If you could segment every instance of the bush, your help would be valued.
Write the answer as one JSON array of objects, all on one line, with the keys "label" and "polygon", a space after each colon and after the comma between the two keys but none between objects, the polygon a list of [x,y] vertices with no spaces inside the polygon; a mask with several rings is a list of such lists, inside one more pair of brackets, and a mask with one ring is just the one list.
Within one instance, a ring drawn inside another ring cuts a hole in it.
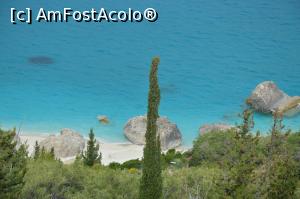
[{"label": "bush", "polygon": [[142,161],[138,159],[132,159],[134,160],[129,160],[125,162],[122,164],[115,162],[110,163],[108,166],[110,168],[115,170],[118,169],[131,169],[133,168],[138,170],[141,169],[142,165]]},{"label": "bush", "polygon": [[186,154],[180,153],[182,152],[177,151],[174,149],[169,149],[166,153],[162,153],[161,158],[162,167],[163,169],[170,168],[180,168],[187,167],[187,159],[185,155]]},{"label": "bush", "polygon": [[296,160],[299,164],[300,162],[300,132],[296,132],[298,133],[293,133],[289,134],[288,138],[287,139],[287,144],[289,148],[289,150],[293,153],[295,161]]},{"label": "bush", "polygon": [[116,170],[117,169],[121,169],[122,167],[120,163],[116,162],[112,162],[107,166],[110,168]]},{"label": "bush", "polygon": [[192,166],[197,166],[205,164],[223,164],[224,159],[226,154],[228,154],[231,149],[234,142],[234,140],[235,132],[231,130],[227,131],[220,131],[210,132],[200,136],[195,140],[193,146],[191,160],[190,158],[189,165]]},{"label": "bush", "polygon": [[204,198],[202,199],[209,198],[213,199],[216,198],[222,198],[224,193],[222,191],[218,186],[219,182],[222,172],[219,168],[210,167],[212,168],[200,167],[198,168],[187,168],[175,170],[172,170],[172,172],[166,170],[164,174],[164,187],[163,192],[164,198],[180,199],[189,198]]},{"label": "bush", "polygon": [[64,165],[57,161],[53,160],[48,160],[40,159],[36,161],[30,161],[25,179],[26,183],[23,189],[21,198],[27,199],[38,198],[81,199],[85,199],[87,198],[92,199],[131,198],[137,198],[139,183],[139,175],[133,172],[113,170],[99,165],[92,167],[84,166],[81,162],[70,165]]},{"label": "bush", "polygon": [[[82,162],[74,163],[70,165],[63,165],[60,161],[41,159],[29,161],[28,167],[28,171],[25,177],[26,183],[22,191],[21,199],[27,199],[38,198],[75,199],[109,199],[114,198],[118,199],[125,198],[133,199],[138,198],[139,181],[141,176],[137,169],[133,168],[122,170],[114,170],[103,166],[97,165],[92,167],[84,166]],[[165,170],[164,175],[164,186],[163,191],[165,198],[179,199],[186,198],[190,196],[207,198],[217,198],[221,196],[221,192],[217,188],[221,173],[221,169],[213,168],[199,167],[201,168],[189,168],[170,170]]]},{"label": "bush", "polygon": [[137,169],[141,169],[142,165],[142,161],[141,161],[138,159],[134,159],[132,160],[131,160],[124,162],[121,166],[122,169],[129,169],[133,168]]}]

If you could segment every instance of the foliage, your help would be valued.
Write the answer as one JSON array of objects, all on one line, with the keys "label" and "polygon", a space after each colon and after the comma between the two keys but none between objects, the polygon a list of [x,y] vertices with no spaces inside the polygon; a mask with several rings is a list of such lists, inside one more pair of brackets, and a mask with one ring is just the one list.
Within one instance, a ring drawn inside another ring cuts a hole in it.
[{"label": "foliage", "polygon": [[222,174],[222,170],[215,167],[209,167],[211,168],[203,167],[195,167],[191,168],[187,168],[172,170],[173,171],[166,170],[164,174],[164,181],[163,198],[177,199],[192,198],[206,199],[208,198],[212,199],[216,198],[223,198],[224,195],[223,190],[218,187]]},{"label": "foliage", "polygon": [[114,170],[118,169],[122,169],[122,164],[121,164],[117,162],[112,162],[107,166],[111,169],[115,169]]},{"label": "foliage", "polygon": [[300,132],[295,132],[297,133],[290,133],[287,138],[287,145],[290,152],[291,150],[291,154],[292,153],[294,158],[297,163],[300,163]]},{"label": "foliage", "polygon": [[35,160],[39,158],[40,156],[40,146],[36,140],[34,148],[34,158]]},{"label": "foliage", "polygon": [[121,164],[116,162],[113,162],[108,165],[109,168],[117,170],[115,169],[137,169],[137,170],[141,169],[142,165],[142,161],[138,159],[132,159],[134,160],[129,160],[124,162],[124,163]]},{"label": "foliage", "polygon": [[132,159],[134,160],[129,160],[124,162],[121,166],[122,169],[129,169],[133,168],[137,169],[141,169],[142,165],[142,161],[141,161],[138,159]]},{"label": "foliage", "polygon": [[[163,169],[172,168],[178,168],[187,167],[187,158],[184,153],[179,152],[174,149],[169,149],[166,153],[162,153],[161,156],[161,165]],[[109,168],[114,169],[135,169],[139,170],[142,169],[142,160],[137,159],[134,159],[126,161],[125,162],[121,164],[116,162],[111,162],[108,166]]]},{"label": "foliage", "polygon": [[40,150],[40,146],[36,140],[34,150],[34,154],[33,159],[35,160],[42,159],[55,160],[55,158],[54,147],[51,147],[50,151],[47,151],[44,146]]},{"label": "foliage", "polygon": [[263,164],[259,172],[258,185],[259,183],[257,194],[255,194],[265,198],[279,199],[282,198],[292,198],[294,197],[298,181],[297,175],[298,171],[296,163],[293,158],[293,154],[288,150],[287,143],[288,133],[283,133],[282,118],[278,113],[274,113],[274,123],[271,132],[271,137],[270,141],[267,145],[267,155]]},{"label": "foliage", "polygon": [[226,196],[227,195],[234,198],[251,198],[246,188],[251,182],[251,177],[254,170],[257,166],[257,151],[255,147],[258,143],[258,135],[254,137],[251,131],[254,125],[253,118],[253,112],[247,109],[243,113],[243,123],[235,129],[234,128],[235,134],[233,141],[233,144],[230,151],[225,155],[225,162],[224,166],[225,172],[228,172],[228,175],[225,179],[224,177],[225,183]]},{"label": "foliage", "polygon": [[[86,166],[81,162],[74,163],[71,165],[66,165],[54,160],[39,159],[37,160],[30,160],[28,166],[28,171],[25,176],[26,183],[22,192],[21,199],[41,198],[86,199],[86,198],[93,199],[109,199],[113,198],[120,199],[134,199],[138,198],[138,189],[141,176],[135,169],[115,170],[98,165],[91,167]],[[219,198],[223,195],[222,191],[218,186],[222,173],[222,169],[214,168],[200,167],[198,168],[188,168],[172,170],[166,170],[163,174],[164,178],[163,189],[163,198],[177,199],[188,198]]]},{"label": "foliage", "polygon": [[161,164],[161,155],[160,140],[158,135],[157,137],[157,126],[156,122],[158,117],[159,117],[158,113],[158,109],[160,100],[160,92],[158,82],[157,73],[159,61],[159,58],[153,58],[151,68],[149,80],[150,82],[148,100],[147,126],[145,137],[146,141],[144,150],[143,171],[140,187],[140,192],[139,199],[160,199],[162,196],[162,187]]},{"label": "foliage", "polygon": [[[190,155],[189,152],[182,154],[174,150],[170,150],[161,156],[162,163],[167,165],[163,172],[163,181],[162,198],[171,199],[198,198],[290,198],[299,198],[300,194],[300,182],[295,175],[295,162],[292,155],[292,151],[296,151],[297,147],[297,133],[283,134],[284,133],[277,134],[279,139],[273,137],[273,156],[269,156],[272,143],[271,136],[263,137],[261,136],[255,152],[264,158],[256,163],[256,167],[252,170],[252,163],[250,162],[251,173],[249,176],[248,167],[244,165],[247,159],[238,153],[241,146],[235,147],[241,140],[235,142],[234,136],[236,132],[231,131],[227,132],[230,136],[223,136],[227,133],[215,132],[211,132],[202,136],[210,143],[205,151],[205,155],[212,151],[220,151],[212,148],[219,147],[216,143],[222,143],[218,137],[229,139],[231,144],[228,149],[232,148],[232,151],[227,154],[219,154],[211,159],[206,155],[204,161],[200,161],[199,165],[188,168],[179,168],[167,163],[179,159],[183,162]],[[97,164],[92,167],[86,166],[83,161],[79,160],[70,165],[65,165],[58,161],[52,159],[38,158],[37,160],[31,159],[27,165],[27,170],[24,180],[26,182],[21,194],[21,199],[44,198],[69,199],[84,199],[89,198],[94,199],[101,198],[105,199],[116,198],[116,199],[127,198],[134,199],[139,198],[139,190],[141,177],[141,173],[138,168],[142,165],[140,160],[130,160],[122,164],[116,163],[112,163],[107,167]],[[250,177],[243,186],[237,187],[230,184],[229,188],[232,188],[237,195],[228,194],[228,182],[234,182],[240,179],[240,174],[242,179],[246,177]],[[279,144],[274,145],[274,140],[280,140]],[[237,163],[239,157],[242,163]],[[228,165],[235,169],[230,170]],[[239,173],[239,176],[232,175]],[[244,175],[240,171],[245,171]],[[229,164],[229,161],[235,160]]]},{"label": "foliage", "polygon": [[187,162],[188,164],[187,158],[185,153],[180,153],[182,152],[177,151],[174,149],[170,149],[165,153],[161,154],[161,158],[162,166],[163,169],[170,168],[180,168],[187,167]]},{"label": "foliage", "polygon": [[299,174],[300,166],[298,157],[300,152],[300,137],[299,133],[283,132],[281,123],[283,118],[277,117],[274,118],[274,124],[272,128],[270,136],[252,135],[251,130],[253,124],[251,112],[248,111],[243,113],[244,119],[243,124],[235,128],[224,132],[218,131],[206,133],[195,140],[189,165],[195,167],[202,167],[206,165],[210,168],[216,166],[222,170],[222,179],[218,185],[219,189],[224,191],[225,197],[232,198],[296,198],[296,194],[300,192]]},{"label": "foliage", "polygon": [[27,148],[25,145],[21,145],[18,149],[17,146],[17,142],[13,140],[16,134],[14,129],[10,131],[5,131],[0,129],[0,198],[5,198],[9,199],[11,198],[13,199],[18,197],[22,188],[24,184],[24,180],[23,179],[26,172],[27,152]]},{"label": "foliage", "polygon": [[55,159],[55,151],[54,147],[51,147],[49,154],[52,159]]},{"label": "foliage", "polygon": [[234,143],[234,138],[235,134],[234,130],[229,130],[227,131],[216,131],[207,133],[200,136],[194,141],[194,143],[191,154],[191,158],[189,162],[190,167],[191,166],[196,166],[208,164],[212,164],[223,165],[225,160],[225,155],[228,154],[232,147]]},{"label": "foliage", "polygon": [[98,144],[92,129],[91,128],[89,135],[89,140],[87,144],[87,149],[83,155],[82,156],[84,164],[88,166],[93,166],[95,164],[101,164],[101,159],[102,157],[101,152],[99,155],[99,144]]},{"label": "foliage", "polygon": [[98,165],[94,165],[94,167],[86,166],[80,162],[69,165],[64,165],[58,161],[53,160],[38,159],[38,160],[29,162],[28,167],[28,171],[25,177],[26,184],[22,192],[22,198],[26,199],[37,198],[50,198],[73,199],[99,199],[97,198],[106,199],[116,198],[118,199],[137,198],[138,194],[139,180],[138,176],[127,171],[114,170]]}]

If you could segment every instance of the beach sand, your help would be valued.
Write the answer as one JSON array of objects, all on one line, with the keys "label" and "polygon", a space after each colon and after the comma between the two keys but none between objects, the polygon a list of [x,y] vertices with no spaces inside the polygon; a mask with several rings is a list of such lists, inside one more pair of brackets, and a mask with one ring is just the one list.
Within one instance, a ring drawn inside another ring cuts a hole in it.
[{"label": "beach sand", "polygon": [[[115,162],[122,163],[128,160],[135,159],[141,159],[143,155],[143,145],[136,145],[129,142],[123,143],[111,143],[102,141],[100,137],[96,139],[100,142],[100,150],[102,154],[102,164],[107,165],[112,162]],[[19,136],[21,140],[22,143],[26,143],[28,145],[28,149],[29,155],[32,155],[34,150],[34,146],[36,141],[40,142],[48,136],[47,134],[24,134],[20,133]],[[75,156],[71,157],[63,158],[60,158],[63,163],[67,164],[71,163],[75,160]],[[181,147],[176,150],[184,151],[185,149]]]}]

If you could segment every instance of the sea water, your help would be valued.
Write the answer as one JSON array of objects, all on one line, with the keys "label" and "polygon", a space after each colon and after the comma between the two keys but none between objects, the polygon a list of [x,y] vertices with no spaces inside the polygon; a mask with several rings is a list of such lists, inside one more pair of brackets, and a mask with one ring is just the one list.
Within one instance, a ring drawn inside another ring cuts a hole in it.
[{"label": "sea water", "polygon": [[[300,95],[300,2],[296,0],[279,1],[259,0],[250,1],[232,0],[228,1],[208,0],[170,1],[139,1],[135,0],[118,2],[105,0],[41,1],[0,0],[0,121],[1,127],[9,128],[14,127],[20,128],[22,132],[57,132],[62,128],[71,128],[84,134],[88,133],[90,128],[94,128],[97,136],[110,141],[124,141],[123,127],[129,118],[145,114],[147,109],[148,75],[152,56],[159,56],[161,60],[159,67],[159,80],[161,92],[160,116],[166,116],[173,122],[177,124],[182,133],[184,145],[191,145],[193,140],[198,136],[198,129],[203,124],[219,122],[233,124],[240,123],[239,113],[243,110],[245,100],[258,83],[267,80],[272,80],[282,89],[290,95]],[[48,10],[62,10],[67,7],[77,10],[85,10],[105,8],[116,10],[155,8],[159,15],[157,22],[125,23],[48,23],[18,24],[14,25],[10,23],[10,11],[12,7],[18,9],[30,8],[36,12],[41,7]],[[269,115],[255,114],[255,129],[267,133],[273,120]],[[290,118],[285,118],[284,123],[287,128],[300,130],[300,115]],[[102,125],[96,120],[97,115],[106,115],[112,122],[108,125]]]}]

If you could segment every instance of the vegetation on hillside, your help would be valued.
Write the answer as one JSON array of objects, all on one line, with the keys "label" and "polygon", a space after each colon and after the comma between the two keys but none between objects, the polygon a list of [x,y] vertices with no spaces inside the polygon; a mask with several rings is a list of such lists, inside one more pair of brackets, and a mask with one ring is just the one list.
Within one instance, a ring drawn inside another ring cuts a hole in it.
[{"label": "vegetation on hillside", "polygon": [[150,86],[148,100],[146,143],[144,150],[144,158],[127,161],[121,164],[114,162],[107,166],[101,165],[101,153],[99,153],[99,145],[92,130],[90,131],[87,150],[78,155],[74,163],[67,165],[55,158],[55,149],[47,150],[36,141],[32,157],[27,157],[27,149],[25,145],[17,145],[15,130],[8,131],[0,130],[0,198],[7,199],[136,199],[217,199],[221,198],[230,199],[242,198],[247,199],[287,199],[300,198],[300,132],[285,131],[282,124],[282,116],[278,113],[274,113],[274,122],[267,136],[262,136],[258,133],[253,132],[253,112],[247,109],[242,113],[243,122],[239,125],[226,131],[216,131],[208,132],[200,136],[194,141],[193,148],[189,151],[182,153],[172,149],[165,153],[161,153],[159,136],[157,136],[157,128],[156,121],[158,117],[158,111],[160,96],[157,74],[159,59],[153,58],[150,74]]},{"label": "vegetation on hillside", "polygon": [[[218,131],[206,133],[198,137],[195,141],[192,150],[182,153],[171,150],[160,155],[162,171],[162,198],[179,199],[188,198],[272,198],[300,198],[300,161],[299,157],[300,151],[300,132],[283,131],[280,118],[276,118],[268,136],[262,136],[246,134],[248,138],[237,137],[243,132],[238,130]],[[139,198],[139,189],[142,176],[142,160],[130,160],[122,164],[112,163],[108,166],[97,164],[90,166],[86,165],[83,159],[78,158],[73,164],[65,165],[51,156],[51,151],[40,152],[39,156],[27,157],[25,145],[16,150],[16,143],[13,139],[15,132],[0,130],[1,152],[0,160],[1,166],[0,178],[1,198],[40,199],[54,198],[58,199],[115,198]],[[242,125],[235,128],[240,130]],[[247,146],[247,151],[242,150]],[[245,142],[249,144],[240,145]]]}]

